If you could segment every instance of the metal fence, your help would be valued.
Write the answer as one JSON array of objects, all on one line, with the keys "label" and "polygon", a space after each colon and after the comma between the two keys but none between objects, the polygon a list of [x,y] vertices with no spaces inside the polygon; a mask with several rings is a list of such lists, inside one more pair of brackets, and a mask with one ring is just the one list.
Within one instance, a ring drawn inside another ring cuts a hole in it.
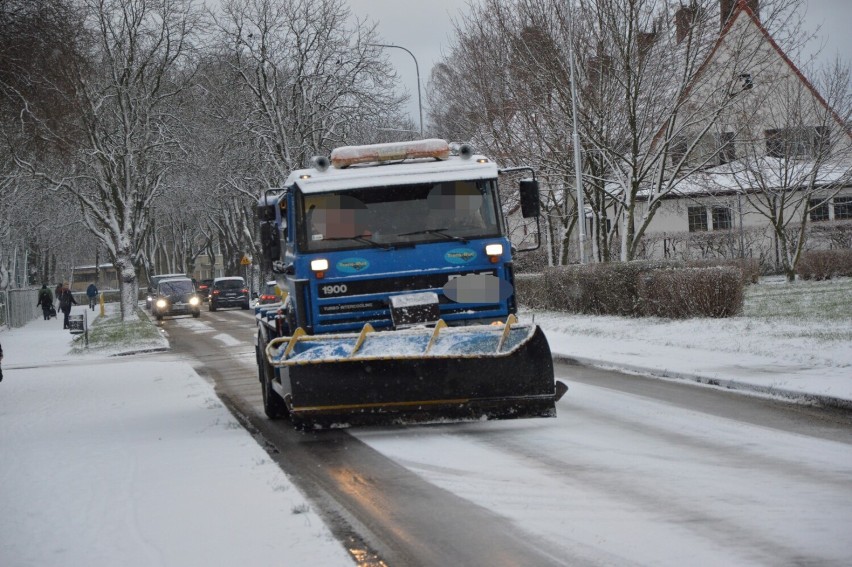
[{"label": "metal fence", "polygon": [[[10,328],[20,327],[37,318],[42,316],[41,308],[36,306],[40,289],[18,289],[6,291],[0,290],[0,327],[6,326]],[[100,293],[106,303],[115,302],[120,302],[120,290],[105,290]],[[84,292],[73,292],[72,294],[78,305],[83,306],[88,306],[88,298]],[[53,304],[58,308],[55,296]]]},{"label": "metal fence", "polygon": [[38,289],[17,289],[4,292],[0,292],[0,324],[12,328],[21,327],[34,319],[40,315],[40,309],[35,305],[38,301]]}]

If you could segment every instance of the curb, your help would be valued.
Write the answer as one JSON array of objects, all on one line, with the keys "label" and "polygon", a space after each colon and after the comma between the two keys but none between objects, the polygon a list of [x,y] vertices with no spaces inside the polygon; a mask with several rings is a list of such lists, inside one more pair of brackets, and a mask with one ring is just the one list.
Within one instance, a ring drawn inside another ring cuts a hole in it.
[{"label": "curb", "polygon": [[681,380],[733,391],[757,393],[791,402],[824,406],[848,411],[852,411],[852,400],[779,388],[763,386],[738,381],[707,377],[699,374],[687,373],[639,366],[627,364],[619,364],[597,359],[556,354],[552,354],[553,361],[569,365],[586,366],[633,373],[652,378]]}]

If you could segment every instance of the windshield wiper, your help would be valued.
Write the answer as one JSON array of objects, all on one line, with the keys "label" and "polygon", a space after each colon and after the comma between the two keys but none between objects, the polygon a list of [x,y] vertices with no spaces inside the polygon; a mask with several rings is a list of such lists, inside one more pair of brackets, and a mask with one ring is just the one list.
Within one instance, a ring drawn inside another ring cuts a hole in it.
[{"label": "windshield wiper", "polygon": [[394,248],[392,245],[384,244],[376,242],[366,237],[362,236],[350,236],[348,237],[338,237],[324,238],[323,241],[355,240],[356,241],[368,244],[371,246],[381,248],[385,250],[390,250]]},{"label": "windshield wiper", "polygon": [[406,233],[400,234],[397,236],[409,236],[423,234],[435,234],[443,237],[448,240],[459,241],[466,244],[470,241],[465,238],[458,236],[446,233],[449,228],[438,228],[436,229],[427,229]]}]

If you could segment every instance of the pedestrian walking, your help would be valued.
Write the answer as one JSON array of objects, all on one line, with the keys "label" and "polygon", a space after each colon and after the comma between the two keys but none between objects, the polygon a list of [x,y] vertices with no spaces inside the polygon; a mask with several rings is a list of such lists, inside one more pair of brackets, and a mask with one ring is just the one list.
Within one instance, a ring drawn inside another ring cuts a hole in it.
[{"label": "pedestrian walking", "polygon": [[98,289],[94,282],[87,287],[86,294],[88,298],[89,304],[89,308],[94,311],[96,299],[98,295]]},{"label": "pedestrian walking", "polygon": [[72,304],[77,305],[72,293],[65,283],[61,283],[61,290],[59,296],[59,301],[60,309],[64,315],[63,329],[69,329],[69,318]]},{"label": "pedestrian walking", "polygon": [[53,310],[53,295],[51,291],[47,286],[48,285],[44,283],[40,291],[39,290],[37,307],[41,307],[43,312],[44,320],[49,320],[51,316],[51,310]]},{"label": "pedestrian walking", "polygon": [[1,365],[3,357],[2,345],[0,345],[0,380],[1,382],[3,378],[2,369],[2,365]]},{"label": "pedestrian walking", "polygon": [[60,293],[62,289],[63,285],[62,281],[58,283],[54,290],[54,295],[56,302],[57,300],[57,304],[56,308],[59,309],[59,305],[58,305]]}]

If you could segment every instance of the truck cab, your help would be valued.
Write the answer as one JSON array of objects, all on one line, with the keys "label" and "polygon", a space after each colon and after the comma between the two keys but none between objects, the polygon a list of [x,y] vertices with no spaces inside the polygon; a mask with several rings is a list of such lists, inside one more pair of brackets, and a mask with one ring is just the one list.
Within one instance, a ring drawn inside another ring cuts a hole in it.
[{"label": "truck cab", "polygon": [[[345,161],[332,154],[332,168],[321,162],[313,168],[293,171],[282,189],[269,191],[260,198],[259,208],[265,255],[282,289],[288,290],[290,300],[284,308],[287,333],[301,327],[310,334],[359,331],[367,322],[378,330],[444,321],[449,326],[490,323],[504,320],[516,311],[511,249],[497,186],[498,168],[492,160],[480,155],[452,155],[443,139],[391,145],[385,152],[391,159],[376,154],[373,146],[342,148]],[[407,157],[406,151],[421,157]]]}]

